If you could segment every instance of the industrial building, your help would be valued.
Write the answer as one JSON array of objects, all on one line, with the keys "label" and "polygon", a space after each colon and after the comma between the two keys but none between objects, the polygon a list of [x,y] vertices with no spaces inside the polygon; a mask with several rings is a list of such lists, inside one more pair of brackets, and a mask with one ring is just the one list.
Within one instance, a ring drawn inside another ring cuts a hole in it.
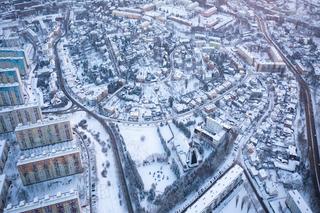
[{"label": "industrial building", "polygon": [[235,165],[226,173],[219,179],[216,182],[212,187],[199,198],[197,202],[196,202],[187,209],[186,212],[189,213],[211,212],[211,210],[215,208],[240,182],[242,180],[243,170],[239,165]]},{"label": "industrial building", "polygon": [[19,105],[24,104],[24,98],[22,89],[21,84],[17,83],[10,83],[6,84],[0,84],[0,106],[8,106]]},{"label": "industrial building", "polygon": [[16,213],[20,212],[27,213],[35,213],[33,212],[42,213],[62,213],[60,212],[67,213],[79,213],[81,212],[80,208],[80,204],[78,192],[76,191],[71,191],[67,192],[61,193],[60,192],[56,194],[51,196],[47,195],[41,198],[35,197],[33,201],[29,202],[22,201],[17,205],[13,206],[12,204],[8,204],[4,211],[6,213]]},{"label": "industrial building", "polygon": [[72,130],[71,131],[70,121],[66,120],[46,120],[44,121],[40,121],[36,123],[27,125],[18,125],[15,130],[16,138],[19,145],[22,150],[58,143],[66,141],[69,141],[73,139]]},{"label": "industrial building", "polygon": [[35,123],[40,120],[42,120],[42,115],[41,110],[38,104],[34,103],[33,104],[21,105],[2,108],[0,110],[0,133],[4,133],[14,131],[16,127],[20,124],[26,125],[31,123]]},{"label": "industrial building", "polygon": [[27,185],[45,181],[61,177],[72,175],[83,171],[80,149],[75,145],[66,141],[65,143],[52,145],[44,147],[37,148],[23,152],[18,161],[17,166],[21,179],[24,185]]}]

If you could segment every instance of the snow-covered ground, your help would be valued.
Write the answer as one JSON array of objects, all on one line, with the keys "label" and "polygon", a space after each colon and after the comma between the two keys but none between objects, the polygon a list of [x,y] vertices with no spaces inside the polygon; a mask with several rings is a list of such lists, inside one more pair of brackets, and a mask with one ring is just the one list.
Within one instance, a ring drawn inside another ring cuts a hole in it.
[{"label": "snow-covered ground", "polygon": [[[121,200],[123,199],[122,194],[120,190],[119,179],[117,175],[115,160],[112,150],[111,151],[110,147],[106,153],[102,152],[102,146],[97,142],[93,136],[93,134],[99,133],[99,137],[101,141],[106,142],[106,147],[109,143],[109,137],[99,122],[92,118],[87,116],[85,112],[81,111],[72,114],[71,119],[72,124],[74,125],[81,121],[82,119],[86,119],[88,124],[87,131],[84,131],[93,144],[96,161],[97,180],[96,184],[97,208],[96,208],[98,213],[111,212],[126,212],[126,205]],[[110,166],[106,169],[107,171],[106,177],[102,177],[102,172],[105,168],[108,161]]]},{"label": "snow-covered ground", "polygon": [[158,194],[162,194],[164,191],[165,187],[169,186],[170,185],[176,180],[176,176],[175,175],[170,168],[170,165],[168,164],[155,162],[155,163],[150,164],[145,166],[138,167],[138,171],[141,176],[142,179],[144,184],[144,189],[147,191],[151,189],[153,183],[154,185],[155,183],[155,192]]},{"label": "snow-covered ground", "polygon": [[154,126],[142,126],[144,127],[137,126],[119,125],[120,132],[124,139],[127,148],[132,158],[136,163],[137,165],[141,164],[145,160],[146,160],[153,155],[161,155],[165,154],[165,152],[160,141],[157,131],[157,128]]},{"label": "snow-covered ground", "polygon": [[233,193],[221,204],[220,205],[216,210],[217,212],[224,213],[253,213],[257,212],[254,208],[254,206],[243,184],[242,185],[235,189]]}]

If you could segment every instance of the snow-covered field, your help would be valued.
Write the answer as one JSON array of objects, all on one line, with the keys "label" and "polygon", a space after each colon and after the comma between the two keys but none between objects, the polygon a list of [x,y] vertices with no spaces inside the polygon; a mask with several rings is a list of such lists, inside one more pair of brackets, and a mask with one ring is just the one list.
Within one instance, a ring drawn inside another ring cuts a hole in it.
[{"label": "snow-covered field", "polygon": [[165,152],[160,141],[157,131],[157,128],[154,126],[145,126],[143,127],[137,126],[119,125],[120,132],[124,139],[127,148],[132,158],[138,166],[140,164],[149,157],[153,155],[161,155],[165,154]]},{"label": "snow-covered field", "polygon": [[[77,112],[72,114],[71,119],[72,125],[76,124],[83,119],[87,120],[88,127],[86,133],[86,134],[93,144],[96,161],[97,178],[96,185],[97,206],[96,207],[98,213],[111,212],[126,212],[126,204],[119,200],[124,199],[118,194],[122,195],[122,192],[120,190],[119,180],[116,169],[115,164],[115,159],[112,150],[108,149],[107,153],[102,152],[102,147],[94,138],[91,133],[96,134],[94,133],[100,132],[100,140],[106,142],[108,145],[107,139],[108,141],[109,137],[99,122],[94,119],[88,117],[85,112]],[[101,176],[107,162],[111,163],[108,169],[107,167],[107,173],[106,177]],[[108,187],[108,181],[111,184]]]},{"label": "snow-covered field", "polygon": [[172,184],[176,179],[176,178],[175,174],[171,171],[170,166],[169,164],[155,162],[155,163],[150,164],[145,166],[138,167],[138,171],[144,183],[144,189],[147,191],[151,189],[153,183],[154,185],[155,183],[155,192],[161,194],[164,192],[165,187],[166,187]]}]

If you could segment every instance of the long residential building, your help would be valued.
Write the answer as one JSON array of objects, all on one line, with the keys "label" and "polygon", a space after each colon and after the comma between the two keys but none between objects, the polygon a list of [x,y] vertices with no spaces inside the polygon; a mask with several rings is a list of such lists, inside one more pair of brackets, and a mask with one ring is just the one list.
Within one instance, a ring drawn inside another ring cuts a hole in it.
[{"label": "long residential building", "polygon": [[0,141],[0,174],[2,174],[8,157],[9,146],[6,140],[2,139]]},{"label": "long residential building", "polygon": [[26,125],[31,123],[35,123],[40,120],[42,120],[42,116],[41,109],[38,104],[34,103],[33,104],[21,105],[11,107],[7,107],[0,109],[0,133],[10,132],[15,130],[19,123],[20,124]]},{"label": "long residential building", "polygon": [[22,201],[17,205],[13,206],[12,204],[8,204],[4,211],[6,213],[63,213],[81,213],[80,203],[79,198],[78,192],[76,191],[70,191],[68,192],[60,193],[60,192],[56,194],[51,196],[47,195],[41,198],[36,197],[33,201],[29,202]]},{"label": "long residential building", "polygon": [[20,74],[17,68],[8,68],[6,69],[0,69],[0,82],[1,84],[14,83],[18,82],[16,83],[22,84]]},{"label": "long residential building", "polygon": [[239,183],[242,180],[243,170],[240,166],[236,164],[235,166],[234,166],[225,174],[219,179],[216,182],[210,189],[206,192],[192,205],[186,210],[186,213],[193,213],[212,212],[211,210],[215,208]]},{"label": "long residential building", "polygon": [[18,161],[17,166],[21,179],[24,185],[27,185],[45,181],[61,177],[72,175],[77,173],[81,173],[83,169],[80,150],[77,146],[69,142],[64,142],[66,143],[57,144],[49,146],[37,148],[30,150],[24,151],[20,157]]},{"label": "long residential building", "polygon": [[287,196],[286,202],[287,206],[288,206],[292,213],[312,213],[311,209],[309,207],[305,201],[302,197],[300,193],[296,190],[291,190],[289,191],[288,192],[288,198]]},{"label": "long residential building", "polygon": [[16,82],[17,83],[0,84],[0,106],[11,106],[24,104],[24,98],[21,85],[20,84]]},{"label": "long residential building", "polygon": [[7,175],[3,174],[1,175],[0,176],[0,212],[3,212],[3,210],[5,207],[7,195],[8,190],[9,186],[9,184],[6,178],[6,176]]},{"label": "long residential building", "polygon": [[72,130],[71,131],[70,121],[66,120],[46,120],[44,121],[40,121],[36,123],[27,125],[22,125],[24,126],[18,125],[15,130],[16,138],[21,150],[29,149],[42,146],[69,141],[73,139]]},{"label": "long residential building", "polygon": [[0,57],[0,69],[16,68],[18,69],[21,76],[25,75],[27,72],[27,65],[25,59],[26,58],[18,57],[8,57],[4,58]]}]

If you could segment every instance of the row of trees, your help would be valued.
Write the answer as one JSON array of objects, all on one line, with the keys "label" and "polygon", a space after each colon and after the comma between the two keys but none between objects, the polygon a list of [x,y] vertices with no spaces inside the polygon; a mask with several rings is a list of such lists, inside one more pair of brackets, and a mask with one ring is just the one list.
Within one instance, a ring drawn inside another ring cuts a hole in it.
[{"label": "row of trees", "polygon": [[183,132],[186,137],[189,138],[191,137],[191,132],[186,125],[181,122],[176,121],[178,120],[173,119],[173,123],[179,130]]},{"label": "row of trees", "polygon": [[183,202],[186,196],[187,196],[192,192],[198,191],[202,183],[208,178],[212,175],[217,168],[223,161],[227,155],[230,151],[232,146],[230,142],[226,149],[219,150],[219,154],[213,151],[200,166],[192,170],[184,176],[176,180],[172,185],[167,187],[162,195],[158,195],[155,200],[154,203],[159,206],[158,212],[160,213],[164,212],[168,212],[178,203]]}]

